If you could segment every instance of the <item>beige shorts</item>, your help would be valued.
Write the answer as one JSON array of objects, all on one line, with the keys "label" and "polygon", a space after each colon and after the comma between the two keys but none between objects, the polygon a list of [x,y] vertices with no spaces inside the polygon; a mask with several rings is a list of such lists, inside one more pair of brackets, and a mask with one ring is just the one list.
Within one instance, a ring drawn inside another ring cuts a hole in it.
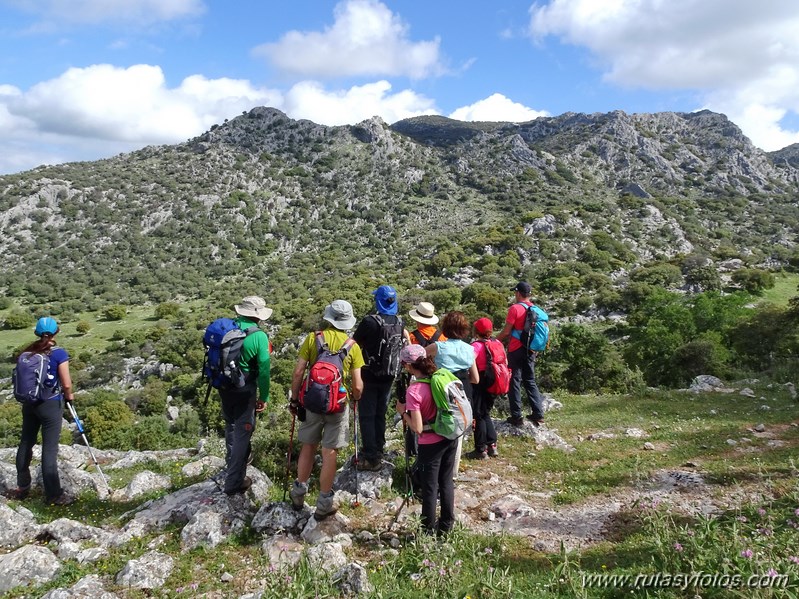
[{"label": "beige shorts", "polygon": [[331,449],[340,449],[346,447],[349,443],[349,410],[348,405],[343,412],[332,414],[318,414],[308,411],[306,415],[306,420],[300,423],[298,433],[299,443],[317,445],[321,442],[322,448]]}]

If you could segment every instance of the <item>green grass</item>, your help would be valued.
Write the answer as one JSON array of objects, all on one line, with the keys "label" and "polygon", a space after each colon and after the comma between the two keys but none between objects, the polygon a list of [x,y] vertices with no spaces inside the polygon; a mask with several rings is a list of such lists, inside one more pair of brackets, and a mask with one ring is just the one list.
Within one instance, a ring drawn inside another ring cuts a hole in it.
[{"label": "green grass", "polygon": [[788,305],[789,299],[797,296],[799,289],[799,274],[793,273],[778,273],[774,275],[776,280],[774,288],[765,290],[762,295],[762,301],[772,303],[783,307]]}]

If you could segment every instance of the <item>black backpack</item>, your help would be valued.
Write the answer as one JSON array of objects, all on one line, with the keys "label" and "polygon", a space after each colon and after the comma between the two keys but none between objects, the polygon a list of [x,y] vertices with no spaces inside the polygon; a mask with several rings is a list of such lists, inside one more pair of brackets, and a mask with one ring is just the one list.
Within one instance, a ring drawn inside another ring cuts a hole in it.
[{"label": "black backpack", "polygon": [[442,332],[440,329],[436,329],[436,330],[429,340],[426,338],[416,329],[409,334],[415,339],[417,344],[423,347],[430,345],[437,341],[442,336]]},{"label": "black backpack", "polygon": [[375,376],[386,377],[395,377],[400,371],[399,353],[404,344],[404,326],[401,318],[397,317],[395,323],[387,323],[381,315],[372,313],[371,317],[375,319],[380,328],[380,338],[376,345],[377,349],[376,353],[365,356],[368,370]]}]

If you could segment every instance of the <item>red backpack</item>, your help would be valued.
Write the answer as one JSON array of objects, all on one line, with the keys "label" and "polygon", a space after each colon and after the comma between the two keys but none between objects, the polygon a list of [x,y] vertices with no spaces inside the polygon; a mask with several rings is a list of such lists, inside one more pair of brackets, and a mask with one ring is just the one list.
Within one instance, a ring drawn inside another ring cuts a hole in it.
[{"label": "red backpack", "polygon": [[495,339],[489,339],[482,342],[484,346],[486,358],[486,368],[482,375],[484,379],[487,392],[493,395],[500,395],[505,394],[509,391],[511,376],[511,372],[508,365],[506,352],[502,343]]},{"label": "red backpack", "polygon": [[348,339],[337,352],[331,351],[325,340],[322,331],[317,331],[315,337],[317,352],[317,359],[312,365],[300,389],[299,398],[300,404],[309,411],[320,414],[331,414],[343,411],[346,405],[347,393],[343,379],[343,363],[355,342],[352,338]]}]

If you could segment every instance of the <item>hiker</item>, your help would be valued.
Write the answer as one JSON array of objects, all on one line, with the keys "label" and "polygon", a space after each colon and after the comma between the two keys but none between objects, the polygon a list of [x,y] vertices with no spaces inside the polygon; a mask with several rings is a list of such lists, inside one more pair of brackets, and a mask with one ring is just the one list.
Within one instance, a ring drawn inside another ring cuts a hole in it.
[{"label": "hiker", "polygon": [[[289,493],[293,507],[298,510],[303,509],[317,448],[321,442],[322,465],[319,480],[320,491],[318,496],[314,518],[320,522],[337,511],[332,488],[337,466],[337,452],[348,445],[348,420],[349,408],[345,399],[355,402],[355,410],[363,390],[361,372],[364,362],[360,347],[350,339],[347,333],[356,323],[351,304],[343,300],[335,300],[325,308],[323,318],[326,323],[324,330],[309,333],[300,347],[298,359],[292,375],[292,399],[289,409],[300,418],[298,439],[302,445],[297,465],[297,477]],[[313,366],[320,354],[319,343],[323,344],[321,351],[340,352],[347,346],[348,352],[341,363],[341,379],[338,383],[339,389],[344,394],[340,411],[332,413],[317,413],[300,405],[301,385],[308,386],[310,381],[305,376],[306,369]]]},{"label": "hiker", "polygon": [[490,351],[487,346],[491,343],[495,351],[500,351],[504,356],[505,352],[503,345],[492,337],[493,331],[493,322],[488,318],[484,317],[477,320],[473,325],[476,339],[472,344],[475,354],[475,362],[480,378],[479,384],[473,386],[472,393],[472,406],[475,422],[473,434],[474,438],[474,450],[467,454],[467,458],[480,460],[498,456],[497,443],[497,436],[490,413],[494,405],[496,395],[487,390],[492,381],[487,372],[490,356],[486,353]]},{"label": "hiker", "polygon": [[434,326],[439,323],[439,318],[435,314],[434,305],[428,302],[420,302],[409,313],[410,317],[417,323],[416,329],[409,333],[409,338],[411,343],[419,344],[424,347],[436,341],[446,341],[446,338],[438,327]]},{"label": "hiker", "polygon": [[[34,332],[38,339],[26,347],[19,355],[14,375],[14,390],[16,398],[22,402],[22,427],[20,443],[16,454],[17,488],[8,490],[4,495],[10,499],[23,500],[28,497],[32,481],[30,467],[34,448],[40,428],[42,435],[41,466],[45,502],[52,505],[69,505],[76,499],[64,492],[61,486],[57,463],[57,457],[63,418],[62,400],[72,403],[74,396],[69,367],[69,355],[63,348],[56,346],[56,337],[60,330],[56,320],[51,317],[43,317],[38,319]],[[39,369],[46,366],[46,370],[39,376]]]},{"label": "hiker", "polygon": [[353,336],[362,351],[366,367],[362,370],[363,390],[358,409],[362,448],[362,457],[357,466],[359,470],[374,471],[381,469],[385,444],[386,414],[392,386],[400,369],[399,356],[400,349],[409,342],[408,334],[405,330],[402,319],[398,315],[397,291],[389,285],[381,285],[373,293],[376,310],[361,320]]},{"label": "hiker", "polygon": [[[437,366],[449,370],[462,382],[467,398],[472,401],[473,390],[472,385],[479,383],[479,375],[475,361],[475,352],[471,345],[463,340],[469,335],[470,325],[463,312],[453,311],[444,315],[441,321],[441,329],[447,341],[437,341],[428,345],[425,349],[427,355],[434,359]],[[457,446],[454,475],[458,475],[462,444],[462,438],[458,438]]]},{"label": "hiker", "polygon": [[244,493],[251,487],[252,481],[246,474],[247,465],[252,453],[251,440],[256,424],[256,413],[262,412],[269,400],[270,388],[270,341],[266,332],[259,328],[259,324],[267,320],[274,311],[267,307],[263,298],[256,296],[247,296],[234,309],[238,316],[234,321],[241,329],[248,333],[242,344],[239,365],[246,382],[242,388],[219,388],[222,416],[225,423],[226,461],[226,476],[223,490],[225,494],[232,495]]},{"label": "hiker", "polygon": [[[428,302],[420,302],[409,312],[409,316],[416,322],[416,328],[408,333],[409,342],[424,347],[438,340],[445,341],[446,338],[438,327],[439,317],[435,315],[435,309],[433,304]],[[417,456],[418,442],[415,433],[406,427],[405,432],[405,438],[406,450],[409,456]],[[403,370],[397,380],[396,389],[397,397],[400,401],[404,401],[405,395],[411,376]]]},{"label": "hiker", "polygon": [[[400,360],[405,370],[414,378],[407,390],[405,403],[397,401],[396,408],[406,426],[418,435],[419,445],[417,464],[418,473],[421,484],[422,503],[421,510],[421,523],[424,530],[429,533],[436,532],[439,536],[448,533],[454,525],[454,485],[455,463],[458,442],[441,436],[424,425],[435,420],[436,408],[429,382],[421,382],[417,379],[430,378],[438,368],[433,360],[420,345],[413,344],[403,348],[400,354]],[[440,516],[436,522],[436,503],[440,499]]]},{"label": "hiker", "polygon": [[509,307],[503,330],[497,335],[497,339],[503,342],[507,339],[508,363],[512,373],[512,377],[508,397],[511,415],[506,421],[515,427],[523,424],[522,412],[521,387],[523,386],[532,411],[527,417],[536,426],[540,426],[544,422],[543,400],[537,385],[535,377],[535,365],[537,352],[531,351],[521,343],[520,338],[524,325],[528,307],[533,305],[531,298],[532,286],[528,283],[523,281],[518,283],[513,289],[515,300],[514,304]]}]

